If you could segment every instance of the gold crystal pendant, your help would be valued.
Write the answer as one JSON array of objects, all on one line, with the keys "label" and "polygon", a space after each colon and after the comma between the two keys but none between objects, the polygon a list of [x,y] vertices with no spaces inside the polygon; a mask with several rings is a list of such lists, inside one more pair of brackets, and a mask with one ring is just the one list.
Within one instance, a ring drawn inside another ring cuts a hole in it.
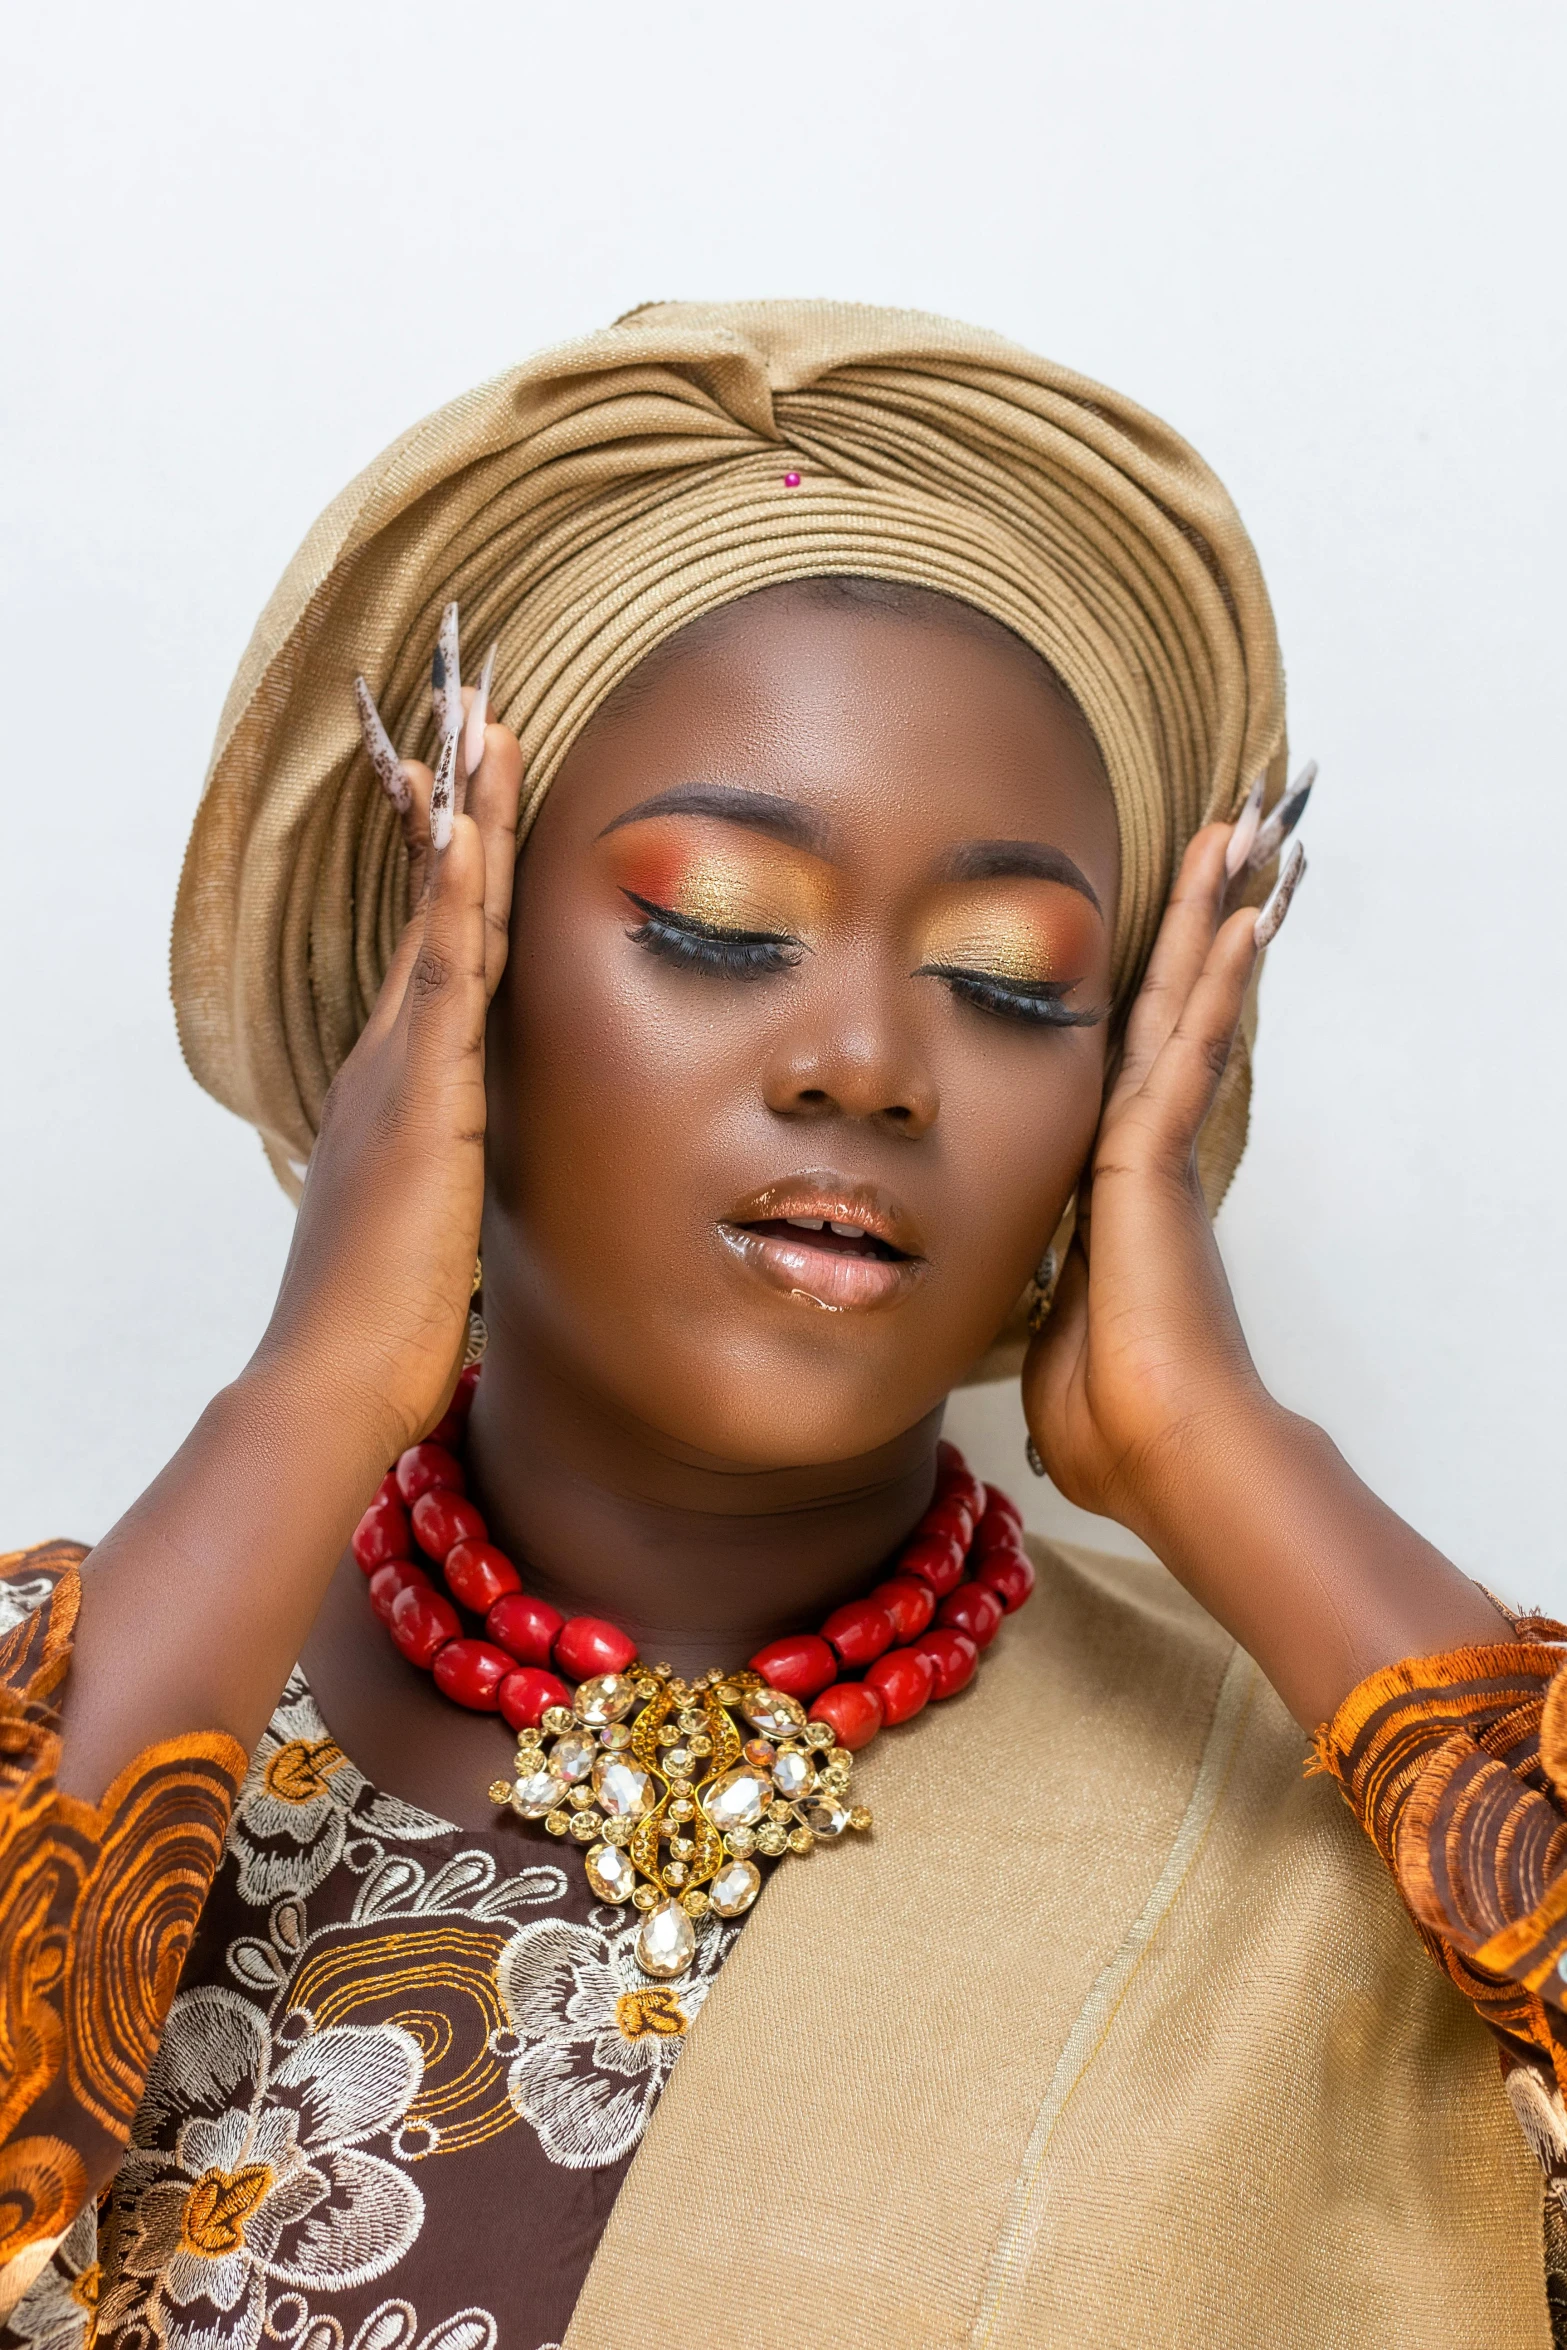
[{"label": "gold crystal pendant", "polygon": [[492,1784],[491,1799],[583,1846],[590,1888],[606,1904],[634,1904],[643,1915],[634,1955],[644,1973],[663,1981],[685,1974],[696,1952],[695,1922],[705,1914],[735,1920],[753,1905],[763,1880],[755,1858],[809,1853],[817,1843],[871,1827],[871,1814],[848,1798],[852,1759],[825,1723],[808,1721],[803,1706],[748,1671],[725,1676],[715,1670],[690,1684],[662,1665],[651,1671],[635,1662],[626,1673],[591,1678],[577,1689],[572,1707],[546,1711],[539,1731],[520,1731],[515,1777]]}]

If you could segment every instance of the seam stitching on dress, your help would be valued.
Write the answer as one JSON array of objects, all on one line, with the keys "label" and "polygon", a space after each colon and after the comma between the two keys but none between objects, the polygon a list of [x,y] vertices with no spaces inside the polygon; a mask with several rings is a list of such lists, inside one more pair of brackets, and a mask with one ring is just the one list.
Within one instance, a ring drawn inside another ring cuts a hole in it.
[{"label": "seam stitching on dress", "polygon": [[1036,2194],[1048,2149],[1060,2119],[1100,2051],[1152,1941],[1175,1904],[1203,1848],[1225,1790],[1257,1684],[1257,1669],[1247,1653],[1236,1647],[1223,1676],[1191,1794],[1159,1876],[1141,1912],[1093,1984],[1064,2045],[1035,2122],[993,2249],[981,2304],[970,2338],[972,2350],[981,2350],[992,2341],[1006,2294],[1028,2265],[1043,2216]]}]

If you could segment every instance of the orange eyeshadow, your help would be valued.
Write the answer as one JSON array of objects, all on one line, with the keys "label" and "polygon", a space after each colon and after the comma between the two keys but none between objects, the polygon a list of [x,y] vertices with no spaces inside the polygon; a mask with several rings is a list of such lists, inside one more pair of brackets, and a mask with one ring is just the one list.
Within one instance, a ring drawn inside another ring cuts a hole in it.
[{"label": "orange eyeshadow", "polygon": [[937,908],[921,930],[918,942],[920,963],[951,966],[1022,983],[1060,982],[1071,985],[1091,974],[1104,952],[1104,928],[1094,908],[1076,891],[1056,882],[1010,880],[958,885],[942,891]]},{"label": "orange eyeshadow", "polygon": [[682,817],[650,819],[609,835],[602,846],[618,886],[636,897],[715,928],[795,934],[827,913],[830,890],[829,872],[823,861],[731,825]]}]

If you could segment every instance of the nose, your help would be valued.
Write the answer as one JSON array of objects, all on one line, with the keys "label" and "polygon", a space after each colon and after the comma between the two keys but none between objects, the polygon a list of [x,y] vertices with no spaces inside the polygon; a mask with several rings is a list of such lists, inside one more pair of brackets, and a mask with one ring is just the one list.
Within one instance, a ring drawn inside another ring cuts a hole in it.
[{"label": "nose", "polygon": [[928,1131],[939,1113],[939,1093],[916,1038],[890,1008],[864,1002],[814,1007],[800,1027],[777,1043],[765,1073],[763,1091],[769,1109],[779,1116],[802,1121],[849,1119],[870,1123],[914,1139]]}]

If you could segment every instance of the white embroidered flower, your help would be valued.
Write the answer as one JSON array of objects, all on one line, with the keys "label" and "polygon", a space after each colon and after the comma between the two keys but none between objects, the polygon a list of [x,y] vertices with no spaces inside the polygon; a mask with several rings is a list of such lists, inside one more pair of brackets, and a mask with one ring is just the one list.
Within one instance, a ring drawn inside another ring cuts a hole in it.
[{"label": "white embroidered flower", "polygon": [[633,1951],[642,1920],[637,1916],[607,1932],[554,1917],[525,1925],[503,1951],[496,1973],[500,1997],[519,2047],[508,2076],[508,2093],[516,2112],[532,2126],[547,2157],[566,2168],[592,2168],[612,2163],[634,2148],[735,1930],[706,1917],[698,1927],[696,1959],[677,1985],[654,1983],[636,1964]]},{"label": "white embroidered flower", "polygon": [[81,2350],[96,2306],[100,2273],[97,2260],[97,2206],[90,2202],[74,2221],[48,2263],[7,2319],[5,2330],[16,2350]]},{"label": "white embroidered flower", "polygon": [[309,2291],[350,2289],[378,2279],[407,2254],[423,2225],[423,2196],[400,2169],[364,2149],[364,2141],[397,2129],[421,2084],[423,2061],[413,2037],[395,2025],[335,2026],[292,2041],[274,2039],[253,2004],[222,1987],[202,1987],[176,1997],[115,2184],[116,2276],[99,2312],[102,2332],[143,2324],[167,2350],[257,2350],[270,2286]]},{"label": "white embroidered flower", "polygon": [[301,1675],[292,1676],[254,1754],[229,1828],[228,1847],[237,1862],[237,1889],[245,1901],[267,1908],[285,1895],[304,1896],[315,1890],[337,1864],[349,1832],[419,1841],[450,1833],[450,1824],[414,1806],[375,1791],[332,1738]]}]

